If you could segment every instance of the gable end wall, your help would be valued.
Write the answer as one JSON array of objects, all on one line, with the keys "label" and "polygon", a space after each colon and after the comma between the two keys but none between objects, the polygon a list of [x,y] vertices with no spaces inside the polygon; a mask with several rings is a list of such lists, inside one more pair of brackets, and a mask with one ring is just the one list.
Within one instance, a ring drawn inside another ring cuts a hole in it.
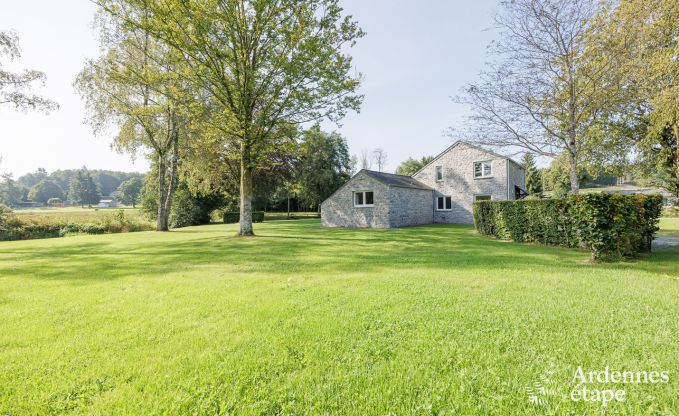
[{"label": "gable end wall", "polygon": [[[454,223],[469,224],[473,223],[472,206],[475,195],[491,195],[492,200],[506,200],[508,196],[507,176],[508,172],[508,160],[464,143],[460,143],[441,156],[434,162],[415,174],[414,178],[435,189],[434,198],[438,196],[451,196],[453,208],[449,211],[434,211],[433,218],[435,223]],[[492,161],[492,178],[473,178],[473,163],[479,161]],[[436,166],[443,166],[443,181],[437,181],[435,176]]]}]

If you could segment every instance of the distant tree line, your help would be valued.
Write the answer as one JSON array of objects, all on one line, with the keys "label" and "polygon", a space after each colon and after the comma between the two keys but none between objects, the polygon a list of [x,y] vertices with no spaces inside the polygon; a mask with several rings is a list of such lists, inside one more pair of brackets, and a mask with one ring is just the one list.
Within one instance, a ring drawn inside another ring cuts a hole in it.
[{"label": "distant tree line", "polygon": [[85,168],[74,170],[59,170],[49,173],[44,169],[40,168],[35,172],[26,174],[14,179],[11,174],[2,174],[0,185],[0,203],[9,206],[18,206],[25,202],[34,202],[46,205],[51,199],[53,203],[59,201],[63,202],[67,200],[79,205],[92,205],[98,203],[102,196],[119,196],[120,201],[129,205],[133,205],[139,197],[141,186],[134,192],[134,183],[141,183],[145,175],[138,173],[119,172],[104,170],[89,170]]}]

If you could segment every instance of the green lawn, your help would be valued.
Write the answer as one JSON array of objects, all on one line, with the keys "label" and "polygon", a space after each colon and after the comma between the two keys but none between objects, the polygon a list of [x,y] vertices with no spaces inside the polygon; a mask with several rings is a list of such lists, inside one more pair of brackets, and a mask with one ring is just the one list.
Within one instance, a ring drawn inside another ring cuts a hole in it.
[{"label": "green lawn", "polygon": [[659,225],[660,229],[657,233],[658,236],[669,237],[679,237],[679,218],[661,218]]},{"label": "green lawn", "polygon": [[[257,238],[233,238],[237,225],[209,225],[164,233],[144,232],[0,243],[0,415],[75,414],[258,415],[291,414],[421,415],[602,414],[601,405],[566,400],[577,365],[590,370],[669,371],[669,384],[596,385],[591,387],[626,389],[626,401],[608,404],[606,415],[673,415],[679,407],[679,251],[664,251],[636,261],[613,264],[588,264],[588,253],[567,249],[515,244],[479,237],[467,226],[430,226],[388,231],[321,229],[317,220],[256,223]],[[531,404],[526,389],[539,381],[551,391],[542,404]]]}]

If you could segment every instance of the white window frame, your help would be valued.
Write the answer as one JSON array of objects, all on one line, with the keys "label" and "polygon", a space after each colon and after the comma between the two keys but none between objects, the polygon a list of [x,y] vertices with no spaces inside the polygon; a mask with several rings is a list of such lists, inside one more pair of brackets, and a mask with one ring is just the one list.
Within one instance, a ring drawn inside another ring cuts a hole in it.
[{"label": "white window frame", "polygon": [[[493,166],[492,160],[485,160],[483,161],[479,161],[473,162],[472,171],[472,172],[474,179],[479,179],[492,178],[493,176]],[[476,168],[477,164],[481,164],[481,175],[479,176],[476,175]],[[487,174],[485,174],[485,170],[483,166],[485,164],[489,165],[490,172]]]},{"label": "white window frame", "polygon": [[[435,178],[436,182],[441,182],[444,180],[443,177],[443,166],[435,166]],[[439,179],[439,175],[440,173],[440,177]]]},{"label": "white window frame", "polygon": [[[353,206],[357,208],[374,207],[374,191],[370,190],[362,190],[360,191],[354,191],[352,194],[352,198]],[[366,201],[366,194],[368,193],[372,193],[373,195],[373,203],[371,204],[367,204]],[[357,194],[363,194],[363,204],[358,204],[357,201]]]},{"label": "white window frame", "polygon": [[[436,211],[452,211],[452,197],[448,195],[443,195],[441,196],[437,196],[436,201]],[[443,207],[445,208],[440,209],[438,204],[440,199],[443,199]],[[448,199],[450,203],[448,208],[446,208],[446,199]]]},{"label": "white window frame", "polygon": [[475,202],[480,200],[476,199],[479,197],[487,197],[490,198],[486,200],[492,200],[492,195],[488,194],[474,194],[473,197],[473,201]]}]

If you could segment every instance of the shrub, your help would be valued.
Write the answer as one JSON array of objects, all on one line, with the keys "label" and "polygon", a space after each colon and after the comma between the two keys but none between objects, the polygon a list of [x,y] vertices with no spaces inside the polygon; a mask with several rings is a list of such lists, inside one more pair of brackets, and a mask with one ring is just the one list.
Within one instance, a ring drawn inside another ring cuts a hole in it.
[{"label": "shrub", "polygon": [[[224,212],[224,223],[238,223],[240,220],[240,212]],[[264,212],[260,211],[252,212],[252,221],[255,223],[260,223],[264,221]]]},{"label": "shrub", "polygon": [[629,195],[593,193],[583,195],[571,196],[566,199],[504,201],[479,201],[474,204],[474,222],[479,233],[518,242],[533,242],[570,247],[581,246],[590,250],[593,259],[617,259],[649,251],[653,235],[658,229],[657,225],[662,205],[662,197],[658,195]]}]

